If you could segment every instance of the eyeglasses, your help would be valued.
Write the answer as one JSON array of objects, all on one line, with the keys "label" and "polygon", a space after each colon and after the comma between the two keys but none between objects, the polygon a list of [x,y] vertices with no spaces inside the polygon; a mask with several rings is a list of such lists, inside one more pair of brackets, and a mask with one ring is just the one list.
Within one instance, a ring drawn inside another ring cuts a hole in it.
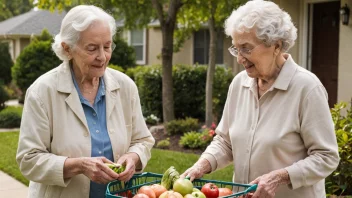
[{"label": "eyeglasses", "polygon": [[228,49],[231,55],[235,56],[233,57],[238,57],[239,53],[240,54],[243,56],[247,56],[251,55],[251,52],[258,46],[262,44],[262,43],[257,45],[251,49],[245,48],[237,48],[233,46],[235,45],[233,45],[230,47]]}]

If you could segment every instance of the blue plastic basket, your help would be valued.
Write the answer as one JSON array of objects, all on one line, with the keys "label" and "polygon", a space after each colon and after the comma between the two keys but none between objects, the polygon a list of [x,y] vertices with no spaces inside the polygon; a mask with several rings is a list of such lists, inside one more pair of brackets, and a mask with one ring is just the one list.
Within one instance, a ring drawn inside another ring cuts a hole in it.
[{"label": "blue plastic basket", "polygon": [[[161,182],[162,174],[151,173],[149,172],[145,172],[141,174],[137,174],[132,177],[130,181],[126,182],[121,182],[117,180],[109,183],[107,187],[106,194],[106,198],[120,198],[124,196],[118,196],[129,191],[134,195],[136,194],[139,188],[143,186],[148,185],[156,184]],[[256,190],[257,186],[256,184],[252,185],[248,184],[240,184],[236,183],[219,181],[215,180],[196,179],[192,182],[195,188],[200,189],[206,183],[212,183],[216,184],[220,188],[226,187],[233,190],[234,194],[227,196],[222,197],[227,198],[238,197],[242,195],[246,195],[247,193],[252,192]]]}]

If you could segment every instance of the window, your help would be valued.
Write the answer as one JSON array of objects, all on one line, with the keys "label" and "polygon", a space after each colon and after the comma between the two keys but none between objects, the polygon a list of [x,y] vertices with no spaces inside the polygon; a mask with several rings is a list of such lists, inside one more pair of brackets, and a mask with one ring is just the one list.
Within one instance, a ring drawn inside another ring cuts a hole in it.
[{"label": "window", "polygon": [[[194,44],[193,57],[194,63],[203,64],[208,64],[209,60],[209,53],[210,35],[209,31],[207,29],[203,30],[200,30],[194,33]],[[216,64],[223,64],[223,35],[221,34],[218,38],[217,42],[216,57]]]},{"label": "window", "polygon": [[137,64],[143,65],[146,64],[145,58],[146,54],[146,49],[145,40],[146,40],[145,36],[146,32],[145,29],[140,29],[142,30],[131,30],[129,36],[129,43],[135,50],[136,56],[136,60]]}]

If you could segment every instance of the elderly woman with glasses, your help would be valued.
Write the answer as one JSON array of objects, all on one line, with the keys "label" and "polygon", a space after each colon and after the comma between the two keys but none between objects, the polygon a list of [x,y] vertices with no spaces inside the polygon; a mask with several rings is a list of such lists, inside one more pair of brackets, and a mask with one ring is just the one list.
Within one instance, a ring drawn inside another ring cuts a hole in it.
[{"label": "elderly woman with glasses", "polygon": [[182,177],[199,178],[206,174],[222,168],[233,162],[234,171],[233,182],[257,184],[257,190],[253,193],[253,198],[263,197],[290,198],[304,197],[315,198],[326,197],[324,179],[334,171],[339,162],[338,150],[333,123],[329,110],[327,93],[319,79],[312,73],[297,65],[290,55],[286,53],[294,44],[297,30],[293,24],[289,15],[272,2],[260,0],[252,0],[235,10],[225,22],[225,33],[233,38],[233,46],[229,48],[230,52],[245,69],[234,78],[229,88],[227,99],[221,120],[216,130],[216,135],[214,139],[194,165],[183,173]]},{"label": "elderly woman with glasses", "polygon": [[[28,198],[41,198],[45,197],[56,198],[63,197],[70,198],[105,198],[107,183],[114,180],[128,181],[136,171],[141,171],[146,165],[151,156],[150,150],[154,144],[154,139],[145,124],[141,109],[137,87],[131,79],[122,73],[107,67],[114,47],[113,38],[116,31],[116,24],[114,18],[101,9],[94,6],[81,5],[71,9],[62,21],[60,33],[55,36],[55,41],[52,45],[53,50],[63,63],[40,77],[31,85],[26,94],[20,133],[17,160],[23,175],[30,180]],[[125,166],[125,171],[119,174],[110,169],[105,163],[112,163],[116,162]]]}]

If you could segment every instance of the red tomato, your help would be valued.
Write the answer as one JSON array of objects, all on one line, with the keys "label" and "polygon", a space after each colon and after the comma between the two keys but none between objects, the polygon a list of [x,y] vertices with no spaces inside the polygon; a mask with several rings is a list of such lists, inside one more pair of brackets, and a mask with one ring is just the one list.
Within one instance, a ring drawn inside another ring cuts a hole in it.
[{"label": "red tomato", "polygon": [[219,197],[226,196],[233,194],[232,190],[231,190],[228,188],[219,188]]},{"label": "red tomato", "polygon": [[155,192],[153,190],[150,186],[142,186],[138,191],[137,193],[139,194],[139,193],[147,195],[149,198],[156,198]]},{"label": "red tomato", "polygon": [[131,190],[126,191],[128,192],[121,192],[120,195],[116,194],[116,195],[124,197],[131,198],[133,197]]},{"label": "red tomato", "polygon": [[215,184],[211,183],[207,183],[202,187],[201,191],[206,197],[207,198],[215,198],[219,197],[219,190],[217,186]]}]

